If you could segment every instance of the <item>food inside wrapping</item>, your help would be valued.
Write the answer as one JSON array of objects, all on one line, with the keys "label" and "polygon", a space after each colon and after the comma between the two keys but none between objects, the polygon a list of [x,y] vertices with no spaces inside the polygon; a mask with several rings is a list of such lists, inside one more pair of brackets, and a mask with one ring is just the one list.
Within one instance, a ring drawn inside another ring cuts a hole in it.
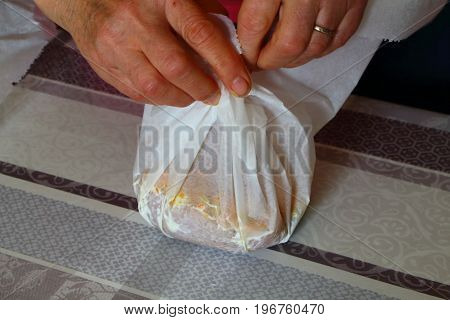
[{"label": "food inside wrapping", "polygon": [[[247,98],[236,98],[223,89],[221,101],[217,107],[206,106],[199,102],[184,109],[171,109],[171,115],[190,122],[189,128],[207,128],[196,132],[168,159],[151,160],[158,157],[159,152],[164,153],[164,147],[174,149],[167,145],[168,141],[180,140],[173,133],[185,128],[185,124],[169,116],[162,111],[148,108],[143,118],[152,124],[151,137],[147,137],[144,128],[141,134],[141,144],[152,152],[138,155],[141,163],[136,165],[135,187],[139,202],[139,210],[149,223],[171,237],[231,251],[244,251],[267,247],[286,241],[294,230],[308,203],[314,161],[312,156],[310,136],[295,117],[286,110],[280,100],[264,88],[256,86]],[[172,133],[166,133],[169,137],[154,137],[154,133],[167,131],[167,125]],[[184,170],[179,167],[181,163],[189,164]],[[164,169],[156,172],[148,168]],[[196,155],[187,160],[192,153]]]}]

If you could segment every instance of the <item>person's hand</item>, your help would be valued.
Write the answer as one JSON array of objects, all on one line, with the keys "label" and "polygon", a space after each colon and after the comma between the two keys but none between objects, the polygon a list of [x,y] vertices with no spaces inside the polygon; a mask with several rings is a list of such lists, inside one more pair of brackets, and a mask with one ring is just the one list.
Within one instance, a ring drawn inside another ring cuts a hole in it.
[{"label": "person's hand", "polygon": [[[315,58],[323,56],[344,45],[357,29],[362,19],[367,0],[275,0],[271,1],[249,0],[244,0],[238,15],[238,35],[247,61],[253,68],[272,69],[284,67],[296,67],[304,64]],[[334,34],[326,34],[314,30],[315,26],[324,27]]]},{"label": "person's hand", "polygon": [[208,11],[223,12],[215,1],[207,0],[200,1],[188,0],[84,0],[70,1],[48,0],[34,0],[47,16],[70,33],[80,51],[100,77],[126,95],[135,100],[161,105],[185,106],[196,100],[216,105],[221,94],[216,82],[195,60],[194,51],[205,60],[224,84],[237,95],[242,96],[248,93],[251,87],[251,79],[245,64],[223,31],[207,13]]}]

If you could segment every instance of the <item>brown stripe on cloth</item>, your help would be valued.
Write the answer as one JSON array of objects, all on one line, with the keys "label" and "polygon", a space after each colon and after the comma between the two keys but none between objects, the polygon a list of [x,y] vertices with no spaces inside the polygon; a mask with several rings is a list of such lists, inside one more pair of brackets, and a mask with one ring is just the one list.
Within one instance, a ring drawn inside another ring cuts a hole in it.
[{"label": "brown stripe on cloth", "polygon": [[316,146],[316,153],[317,159],[324,161],[381,175],[409,182],[439,189],[450,192],[450,175],[443,173],[414,166],[410,166],[381,158],[379,158],[365,154],[355,152],[317,143]]},{"label": "brown stripe on cloth", "polygon": [[356,274],[372,279],[412,290],[433,296],[445,299],[450,299],[450,286],[441,283],[415,276],[398,271],[381,267],[370,263],[354,259],[334,253],[321,250],[301,244],[288,241],[288,243],[280,244],[269,249],[280,252],[324,265]]},{"label": "brown stripe on cloth", "polygon": [[123,208],[137,211],[137,202],[136,198],[128,196],[101,188],[84,184],[67,179],[42,172],[29,169],[5,162],[0,161],[0,173],[9,176],[41,185],[87,198],[96,200]]},{"label": "brown stripe on cloth", "polygon": [[315,137],[316,142],[324,145],[328,145],[395,161],[415,166],[443,172],[450,173],[450,132],[424,127],[418,125],[348,110],[341,110],[334,119],[327,124]]},{"label": "brown stripe on cloth", "polygon": [[[297,243],[290,242],[269,248],[272,250],[277,251],[307,260],[338,269],[383,282],[422,293],[446,299],[450,299],[450,286],[448,285],[407,274],[399,271],[385,268],[362,261],[354,259],[334,253],[324,251]],[[17,178],[81,196],[129,209],[137,210],[137,202],[135,198],[117,193],[107,190],[83,184],[67,179],[0,161],[0,173]]]}]

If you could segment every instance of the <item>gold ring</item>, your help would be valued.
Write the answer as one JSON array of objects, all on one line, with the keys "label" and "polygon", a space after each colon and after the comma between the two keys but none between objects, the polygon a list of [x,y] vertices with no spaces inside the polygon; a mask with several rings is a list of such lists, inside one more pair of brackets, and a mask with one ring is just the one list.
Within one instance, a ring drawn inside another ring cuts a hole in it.
[{"label": "gold ring", "polygon": [[318,25],[315,25],[314,28],[314,30],[321,33],[331,37],[334,36],[335,32],[335,31],[332,30]]}]

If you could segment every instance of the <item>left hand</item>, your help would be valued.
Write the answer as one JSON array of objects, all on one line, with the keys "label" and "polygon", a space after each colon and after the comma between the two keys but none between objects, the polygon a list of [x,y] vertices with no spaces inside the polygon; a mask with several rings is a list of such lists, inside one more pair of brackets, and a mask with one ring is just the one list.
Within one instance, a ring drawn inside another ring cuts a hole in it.
[{"label": "left hand", "polygon": [[[367,0],[272,0],[268,1],[254,0],[244,0],[238,16],[238,35],[244,52],[244,56],[248,64],[254,68],[264,69],[289,68],[300,66],[315,58],[323,56],[344,45],[357,29],[362,19]],[[324,34],[314,30],[315,25],[334,31],[333,35]],[[273,33],[269,36],[271,29]]]}]

